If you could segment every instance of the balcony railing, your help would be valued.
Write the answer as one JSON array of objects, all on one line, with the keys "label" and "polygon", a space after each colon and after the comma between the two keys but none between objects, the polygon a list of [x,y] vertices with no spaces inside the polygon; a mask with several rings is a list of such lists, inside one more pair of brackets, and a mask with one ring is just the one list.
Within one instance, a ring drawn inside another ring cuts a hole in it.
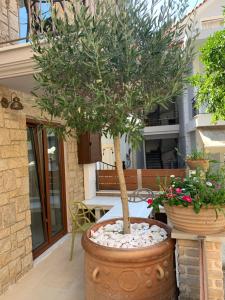
[{"label": "balcony railing", "polygon": [[[31,34],[42,34],[46,30],[53,30],[54,26],[51,16],[54,9],[59,10],[62,12],[58,15],[66,14],[65,6],[68,0],[19,0],[19,27],[15,30],[18,31],[18,36],[9,37],[3,40],[0,39],[0,47],[17,44],[25,43],[29,42],[29,38]],[[80,1],[85,5],[85,0]]]},{"label": "balcony railing", "polygon": [[0,41],[0,47],[11,45],[15,45],[16,44],[29,42],[26,37],[22,37],[20,38],[7,40],[5,41]]},{"label": "balcony railing", "polygon": [[155,126],[170,125],[174,125],[179,124],[179,120],[178,116],[168,116],[170,117],[155,119],[157,118],[146,118],[145,121],[145,126]]},{"label": "balcony railing", "polygon": [[21,9],[25,8],[26,15],[25,18],[27,22],[26,27],[27,33],[26,31],[26,35],[28,38],[31,33],[40,33],[44,31],[45,30],[45,26],[50,27],[48,26],[53,26],[51,16],[54,9],[58,10],[60,8],[64,14],[66,11],[66,3],[69,0],[22,0],[20,2],[20,7]]}]

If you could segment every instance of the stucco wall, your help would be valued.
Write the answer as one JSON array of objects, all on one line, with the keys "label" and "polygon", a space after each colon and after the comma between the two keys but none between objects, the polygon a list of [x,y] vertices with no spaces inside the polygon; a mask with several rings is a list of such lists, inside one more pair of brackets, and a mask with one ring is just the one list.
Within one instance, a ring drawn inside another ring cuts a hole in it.
[{"label": "stucco wall", "polygon": [[[26,272],[32,267],[32,249],[30,223],[31,223],[29,204],[29,188],[28,167],[27,144],[26,121],[26,117],[40,119],[40,111],[33,107],[34,103],[30,95],[16,92],[24,106],[23,111],[14,111],[9,108],[5,109],[0,107],[0,294],[6,290],[10,284],[15,282]],[[65,160],[66,197],[67,207],[72,200],[84,200],[83,177],[83,165],[78,165],[77,152],[77,144],[75,138],[71,138],[64,142]],[[11,91],[4,87],[0,86],[0,101],[3,96],[10,99]],[[69,224],[69,212],[68,215],[67,213]]]}]

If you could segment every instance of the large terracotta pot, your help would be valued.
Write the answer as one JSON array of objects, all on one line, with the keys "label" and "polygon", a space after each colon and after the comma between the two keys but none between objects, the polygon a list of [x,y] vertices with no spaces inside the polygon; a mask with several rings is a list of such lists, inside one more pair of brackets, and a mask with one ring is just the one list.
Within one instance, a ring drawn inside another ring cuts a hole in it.
[{"label": "large terracotta pot", "polygon": [[174,227],[179,230],[189,233],[200,235],[208,235],[225,231],[225,217],[222,211],[217,211],[217,214],[214,207],[202,208],[198,214],[195,213],[192,206],[187,207],[179,206],[169,206],[168,204],[164,204],[164,206],[167,216],[171,222]]},{"label": "large terracotta pot", "polygon": [[209,160],[204,159],[200,159],[198,160],[188,160],[186,161],[188,166],[191,170],[197,170],[195,169],[199,168],[205,171],[206,172],[209,168]]},{"label": "large terracotta pot", "polygon": [[108,224],[113,224],[117,219],[109,220],[95,225],[82,235],[82,244],[85,251],[85,280],[86,300],[123,300],[127,299],[132,300],[171,300],[176,299],[176,286],[174,264],[174,246],[175,242],[170,238],[170,231],[167,225],[155,220],[138,218],[131,218],[131,223],[147,222],[150,224],[155,224],[165,229],[169,233],[169,237],[164,241],[154,246],[137,249],[120,249],[101,246],[93,242],[89,239],[91,230],[96,230],[101,226]]}]

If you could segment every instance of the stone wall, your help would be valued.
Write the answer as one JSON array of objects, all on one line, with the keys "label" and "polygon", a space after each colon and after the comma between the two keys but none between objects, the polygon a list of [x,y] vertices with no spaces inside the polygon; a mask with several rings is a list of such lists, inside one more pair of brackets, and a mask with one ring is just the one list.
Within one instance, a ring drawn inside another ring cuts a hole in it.
[{"label": "stone wall", "polygon": [[19,34],[19,30],[18,11],[18,1],[16,0],[1,0],[0,3],[0,41],[4,41],[11,40],[18,38]]},{"label": "stone wall", "polygon": [[77,141],[73,138],[67,138],[67,139],[64,144],[65,148],[65,168],[66,190],[67,207],[68,223],[68,230],[71,231],[71,225],[69,211],[69,206],[72,202],[73,201],[83,201],[84,199],[84,186],[83,165],[78,165],[78,162]]},{"label": "stone wall", "polygon": [[0,293],[5,291],[9,285],[17,281],[25,272],[29,270],[32,266],[30,219],[28,181],[28,167],[27,151],[26,122],[24,113],[10,111],[0,108]]},{"label": "stone wall", "polygon": [[[0,294],[6,290],[10,284],[15,282],[26,272],[32,267],[33,258],[32,257],[32,252],[30,224],[31,222],[29,204],[29,189],[28,166],[27,147],[26,118],[40,119],[40,112],[37,108],[33,107],[34,103],[31,96],[20,92],[16,91],[17,96],[21,98],[24,108],[22,111],[14,111],[9,108],[5,109],[0,107]],[[82,165],[78,165],[77,152],[77,144],[75,138],[71,138],[64,142],[65,160],[66,198],[67,206],[74,200],[84,200],[83,179],[83,169]],[[10,99],[12,91],[5,87],[0,86],[0,101],[3,96]],[[68,212],[68,222],[70,224]]]}]

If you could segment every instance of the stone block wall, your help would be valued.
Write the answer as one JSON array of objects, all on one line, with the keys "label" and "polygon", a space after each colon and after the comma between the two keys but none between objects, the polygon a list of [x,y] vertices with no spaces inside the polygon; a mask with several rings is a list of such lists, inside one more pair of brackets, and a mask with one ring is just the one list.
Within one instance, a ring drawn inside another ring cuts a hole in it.
[{"label": "stone block wall", "polygon": [[[5,109],[0,107],[0,294],[4,292],[11,284],[16,282],[21,276],[31,268],[33,263],[32,252],[32,245],[30,225],[31,219],[29,204],[29,188],[28,159],[26,123],[26,118],[41,120],[41,112],[35,107],[31,96],[17,91],[15,91],[24,106],[23,111],[14,111],[9,108]],[[66,196],[67,207],[72,200],[84,200],[83,173],[83,165],[78,165],[77,150],[77,143],[75,138],[71,138],[66,140],[64,144],[65,164]],[[12,91],[5,87],[0,86],[0,101],[3,96],[10,99]],[[68,224],[70,224],[70,216],[67,212]]]},{"label": "stone block wall", "polygon": [[84,184],[83,165],[79,165],[78,162],[77,141],[73,138],[67,138],[64,144],[65,154],[65,168],[66,190],[67,207],[68,225],[68,231],[71,231],[71,224],[70,219],[69,206],[72,202],[73,201],[83,201],[84,199]]},{"label": "stone block wall", "polygon": [[[187,240],[177,239],[177,251],[178,255],[177,260],[177,266],[179,286],[180,293],[179,298],[181,300],[200,300],[200,252],[199,248],[200,246],[200,242],[196,240]],[[221,242],[206,241],[205,244],[206,261],[208,281],[207,285],[208,287],[208,300],[224,300],[223,278],[222,263],[222,251]]]},{"label": "stone block wall", "polygon": [[16,0],[1,0],[0,3],[0,41],[4,41],[11,40],[18,38],[19,34],[19,29],[18,8],[18,1]]}]

